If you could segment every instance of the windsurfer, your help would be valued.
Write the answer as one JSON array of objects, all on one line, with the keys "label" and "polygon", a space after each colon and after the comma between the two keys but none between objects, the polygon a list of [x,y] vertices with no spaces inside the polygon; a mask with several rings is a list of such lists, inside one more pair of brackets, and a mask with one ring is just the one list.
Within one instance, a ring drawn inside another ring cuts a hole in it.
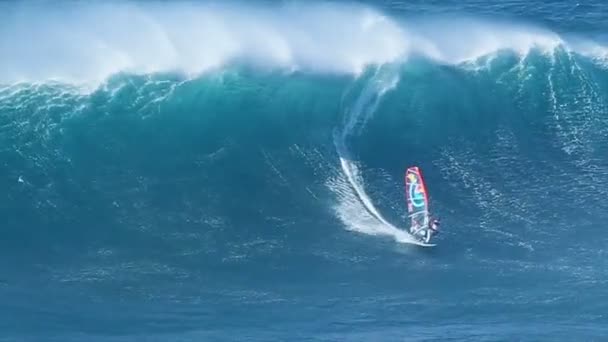
[{"label": "windsurfer", "polygon": [[405,175],[407,207],[410,220],[410,233],[418,240],[427,244],[434,235],[438,234],[439,224],[439,220],[429,215],[429,211],[428,194],[419,167],[414,166],[408,168]]},{"label": "windsurfer", "polygon": [[434,218],[430,221],[429,228],[432,232],[433,236],[434,235],[439,233],[439,227],[440,223],[439,219],[435,218]]},{"label": "windsurfer", "polygon": [[434,219],[430,220],[427,227],[423,227],[415,229],[412,233],[415,235],[417,234],[418,235],[427,243],[432,239],[430,238],[439,233],[439,227],[440,223],[438,219],[434,218]]}]

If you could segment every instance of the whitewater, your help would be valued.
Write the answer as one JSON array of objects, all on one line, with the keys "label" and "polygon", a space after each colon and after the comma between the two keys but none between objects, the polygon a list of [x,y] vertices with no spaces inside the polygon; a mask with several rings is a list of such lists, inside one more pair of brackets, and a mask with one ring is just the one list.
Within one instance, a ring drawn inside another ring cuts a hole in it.
[{"label": "whitewater", "polygon": [[[0,189],[0,303],[0,341],[333,340],[601,340],[606,334],[606,233],[608,182],[608,48],[601,2],[443,2],[229,2],[12,2],[0,4]],[[430,195],[431,210],[443,220],[434,248],[420,248],[408,233],[403,174],[411,164],[422,167]]]},{"label": "whitewater", "polygon": [[[237,62],[247,62],[259,67],[279,68],[287,72],[304,71],[360,75],[367,66],[406,61],[413,56],[422,56],[445,64],[462,64],[493,55],[503,50],[516,53],[523,58],[534,47],[550,54],[558,47],[605,62],[608,52],[606,45],[581,38],[568,38],[531,24],[462,17],[394,18],[370,7],[361,5],[312,4],[260,5],[216,5],[179,2],[174,4],[114,2],[103,3],[50,5],[46,4],[11,3],[3,4],[0,45],[3,51],[0,64],[3,83],[32,82],[51,79],[73,83],[101,82],[111,75],[121,72],[144,74],[163,72],[179,72],[192,76]],[[31,45],[28,37],[36,37],[36,43]]]}]

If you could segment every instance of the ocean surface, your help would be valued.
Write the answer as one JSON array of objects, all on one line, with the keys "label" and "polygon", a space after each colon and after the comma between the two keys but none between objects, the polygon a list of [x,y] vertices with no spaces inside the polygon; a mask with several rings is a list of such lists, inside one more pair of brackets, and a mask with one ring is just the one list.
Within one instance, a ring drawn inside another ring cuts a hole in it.
[{"label": "ocean surface", "polygon": [[[360,2],[228,2],[123,1],[1,2],[0,9],[0,341],[604,341],[608,339],[608,6],[604,1],[389,0]],[[403,173],[411,165],[420,165],[429,189],[431,210],[443,221],[433,249],[416,246],[408,232]]]}]

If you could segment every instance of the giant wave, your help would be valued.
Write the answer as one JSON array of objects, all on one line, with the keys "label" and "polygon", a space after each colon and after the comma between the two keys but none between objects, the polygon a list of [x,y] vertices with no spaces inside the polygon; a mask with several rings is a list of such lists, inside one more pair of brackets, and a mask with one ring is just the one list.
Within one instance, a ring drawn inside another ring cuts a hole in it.
[{"label": "giant wave", "polygon": [[[233,178],[207,179],[199,189],[237,182],[245,189],[257,188],[261,197],[276,181],[292,191],[299,186],[317,199],[311,184],[323,182],[334,195],[336,214],[349,229],[391,235],[403,242],[410,237],[385,219],[365,190],[361,164],[376,154],[400,161],[398,165],[380,163],[377,167],[390,168],[392,194],[398,193],[400,168],[432,158],[435,169],[472,187],[476,203],[486,214],[507,205],[497,189],[473,176],[475,163],[461,155],[473,153],[468,148],[454,152],[453,142],[466,146],[469,130],[461,122],[474,122],[482,133],[497,135],[491,145],[517,147],[514,140],[524,127],[516,130],[510,125],[526,114],[531,124],[548,116],[549,144],[558,146],[581,166],[600,156],[595,145],[606,131],[603,91],[605,84],[603,61],[605,48],[596,43],[564,39],[550,31],[517,25],[455,19],[398,20],[366,7],[329,5],[285,6],[278,11],[261,7],[181,4],[175,6],[123,4],[82,4],[71,12],[28,5],[7,7],[1,41],[9,53],[1,56],[3,129],[7,177],[10,201],[25,187],[43,197],[24,205],[66,212],[52,197],[77,211],[78,204],[66,199],[61,191],[81,193],[78,198],[94,199],[113,178],[127,177],[101,205],[108,210],[123,210],[116,197],[127,196],[121,186],[135,193],[149,188],[144,175],[156,169],[166,174],[171,166],[196,165],[201,177],[208,178],[216,159],[229,158],[214,167]],[[308,174],[294,165],[309,163],[309,153],[318,154],[317,163],[332,166],[307,185]],[[221,187],[206,191],[206,196],[244,198],[239,211],[257,203]],[[15,43],[32,34],[41,37],[44,44],[32,46]],[[80,91],[82,83],[104,81],[88,94]],[[530,211],[516,206],[511,208],[520,219],[531,216]],[[375,146],[380,136],[393,137],[392,145]],[[364,134],[368,122],[385,129]],[[380,152],[359,154],[350,148],[369,150],[374,145]],[[224,170],[248,168],[249,176]],[[395,212],[401,199],[393,197],[390,211]],[[23,18],[30,19],[35,25],[18,25]],[[396,125],[392,128],[376,123],[388,120]],[[440,140],[435,131],[450,138]],[[336,149],[326,150],[329,142]],[[272,216],[281,217],[281,209]]]}]

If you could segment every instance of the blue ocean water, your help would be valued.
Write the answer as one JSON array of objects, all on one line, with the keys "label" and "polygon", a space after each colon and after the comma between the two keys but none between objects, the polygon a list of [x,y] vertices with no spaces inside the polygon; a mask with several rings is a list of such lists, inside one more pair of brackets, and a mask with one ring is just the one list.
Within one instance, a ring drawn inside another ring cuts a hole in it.
[{"label": "blue ocean water", "polygon": [[[608,337],[608,263],[606,258],[608,205],[608,12],[601,1],[467,1],[272,2],[219,4],[198,2],[7,2],[0,4],[0,190],[0,341],[461,341],[602,341]],[[416,246],[407,232],[403,171],[412,164],[422,167],[430,194],[432,211],[443,220],[434,249]]]}]

